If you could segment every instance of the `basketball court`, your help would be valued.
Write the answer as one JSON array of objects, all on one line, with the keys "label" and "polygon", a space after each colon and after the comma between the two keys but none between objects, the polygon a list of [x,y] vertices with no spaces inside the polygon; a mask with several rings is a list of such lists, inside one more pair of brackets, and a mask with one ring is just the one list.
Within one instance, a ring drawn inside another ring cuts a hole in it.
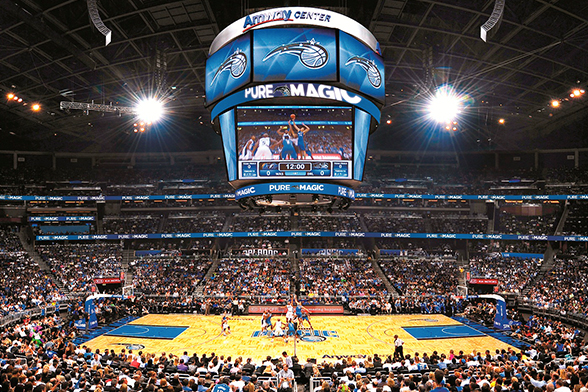
[{"label": "basketball court", "polygon": [[[466,353],[507,348],[512,346],[443,315],[394,315],[390,316],[312,316],[311,321],[315,330],[302,329],[303,337],[296,343],[296,353],[302,362],[308,358],[327,359],[337,356],[365,356],[374,354],[387,355],[394,352],[394,335],[398,335],[405,342],[404,354],[442,352],[449,353],[449,349],[462,350]],[[87,342],[86,345],[93,349],[114,349],[117,353],[123,348],[152,353],[170,352],[180,356],[186,351],[200,355],[204,353],[247,358],[251,357],[258,363],[268,355],[276,357],[286,350],[289,354],[294,353],[294,343],[292,339],[286,344],[281,337],[273,339],[260,330],[261,316],[237,316],[230,319],[231,335],[222,336],[219,316],[186,315],[182,314],[163,315],[151,314],[138,319]],[[274,315],[273,321],[280,318]]]}]

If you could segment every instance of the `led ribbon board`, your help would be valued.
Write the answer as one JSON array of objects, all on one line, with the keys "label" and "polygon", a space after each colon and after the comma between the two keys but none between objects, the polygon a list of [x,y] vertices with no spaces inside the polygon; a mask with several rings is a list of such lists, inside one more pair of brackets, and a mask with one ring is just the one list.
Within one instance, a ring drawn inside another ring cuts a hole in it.
[{"label": "led ribbon board", "polygon": [[278,183],[274,184],[268,183],[262,183],[238,189],[235,194],[235,199],[238,200],[246,197],[264,195],[280,194],[299,193],[325,195],[338,196],[348,198],[354,201],[355,197],[355,191],[351,188],[343,186],[332,184],[304,183]]},{"label": "led ribbon board", "polygon": [[[354,193],[355,198],[392,199],[411,199],[434,200],[498,200],[521,201],[545,201],[584,200],[588,200],[588,194],[574,195],[495,195],[491,194],[479,195],[446,195],[424,194],[396,194],[374,193]],[[118,196],[39,196],[17,195],[0,195],[0,201],[122,201],[180,200],[226,199],[234,199],[236,194],[228,193],[222,194],[194,194],[172,195],[140,195]]]},{"label": "led ribbon board", "polygon": [[452,239],[463,240],[467,239],[482,240],[549,241],[582,242],[588,242],[588,236],[537,235],[491,234],[467,234],[445,233],[393,233],[371,232],[354,232],[294,231],[259,231],[255,232],[223,232],[177,233],[135,234],[104,234],[82,235],[36,235],[36,241],[55,241],[70,240],[74,241],[91,240],[113,240],[136,239],[175,239],[198,238],[220,238],[273,237],[280,238],[303,237],[367,238],[418,239]]}]

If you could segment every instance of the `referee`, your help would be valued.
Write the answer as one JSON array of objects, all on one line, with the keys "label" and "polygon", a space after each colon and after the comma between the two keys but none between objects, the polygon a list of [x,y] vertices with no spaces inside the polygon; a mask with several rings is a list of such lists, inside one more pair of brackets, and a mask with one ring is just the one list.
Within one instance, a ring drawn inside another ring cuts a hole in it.
[{"label": "referee", "polygon": [[397,353],[399,355],[400,359],[404,359],[403,351],[403,347],[404,341],[399,338],[398,335],[395,335],[394,338],[395,354],[394,354],[396,358]]}]

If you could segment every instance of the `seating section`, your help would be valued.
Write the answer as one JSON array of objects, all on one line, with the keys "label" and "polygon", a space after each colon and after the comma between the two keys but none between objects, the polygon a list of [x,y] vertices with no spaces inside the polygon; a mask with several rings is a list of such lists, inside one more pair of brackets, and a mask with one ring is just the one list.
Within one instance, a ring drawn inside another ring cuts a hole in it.
[{"label": "seating section", "polygon": [[120,277],[121,270],[122,248],[120,245],[108,244],[86,244],[75,243],[67,244],[37,245],[36,250],[46,264],[50,267],[51,271],[64,286],[66,290],[73,292],[90,292],[95,278],[106,277]]},{"label": "seating section", "polygon": [[222,259],[211,277],[204,281],[202,293],[207,296],[218,296],[227,297],[234,296],[257,297],[269,299],[272,298],[285,298],[289,296],[290,289],[291,266],[288,259],[281,259],[265,258],[244,258]]},{"label": "seating section", "polygon": [[178,256],[174,257],[147,257],[135,259],[131,264],[130,272],[133,274],[133,283],[135,290],[148,295],[154,295],[180,297],[184,298],[193,295],[196,288],[200,283],[212,265],[212,261],[207,258],[183,257]]}]

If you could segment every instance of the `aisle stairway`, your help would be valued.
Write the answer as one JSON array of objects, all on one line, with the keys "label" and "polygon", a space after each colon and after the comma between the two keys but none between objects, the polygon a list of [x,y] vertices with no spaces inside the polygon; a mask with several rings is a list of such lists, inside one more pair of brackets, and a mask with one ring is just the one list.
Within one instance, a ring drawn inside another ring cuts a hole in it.
[{"label": "aisle stairway", "polygon": [[50,268],[35,249],[33,244],[27,242],[26,228],[22,227],[18,235],[23,248],[28,254],[39,266],[40,270],[44,272],[46,275],[50,276],[52,280],[62,293],[66,294],[70,292],[67,290],[63,284],[53,273]]},{"label": "aisle stairway", "polygon": [[220,264],[221,260],[219,257],[219,252],[217,252],[213,255],[212,260],[212,264],[211,266],[202,280],[195,289],[193,293],[193,296],[199,297],[203,295],[203,292],[204,282],[208,281],[214,274],[218,268],[219,264]]},{"label": "aisle stairway", "polygon": [[541,266],[539,271],[535,277],[528,282],[526,286],[522,289],[521,296],[523,297],[527,296],[531,288],[535,286],[537,282],[544,278],[547,273],[552,269],[556,262],[555,257],[555,253],[549,244],[544,255],[544,259]]},{"label": "aisle stairway", "polygon": [[371,261],[372,267],[376,273],[382,280],[388,292],[391,297],[397,297],[399,296],[398,292],[393,286],[382,270],[380,266],[375,258],[372,258]]}]

